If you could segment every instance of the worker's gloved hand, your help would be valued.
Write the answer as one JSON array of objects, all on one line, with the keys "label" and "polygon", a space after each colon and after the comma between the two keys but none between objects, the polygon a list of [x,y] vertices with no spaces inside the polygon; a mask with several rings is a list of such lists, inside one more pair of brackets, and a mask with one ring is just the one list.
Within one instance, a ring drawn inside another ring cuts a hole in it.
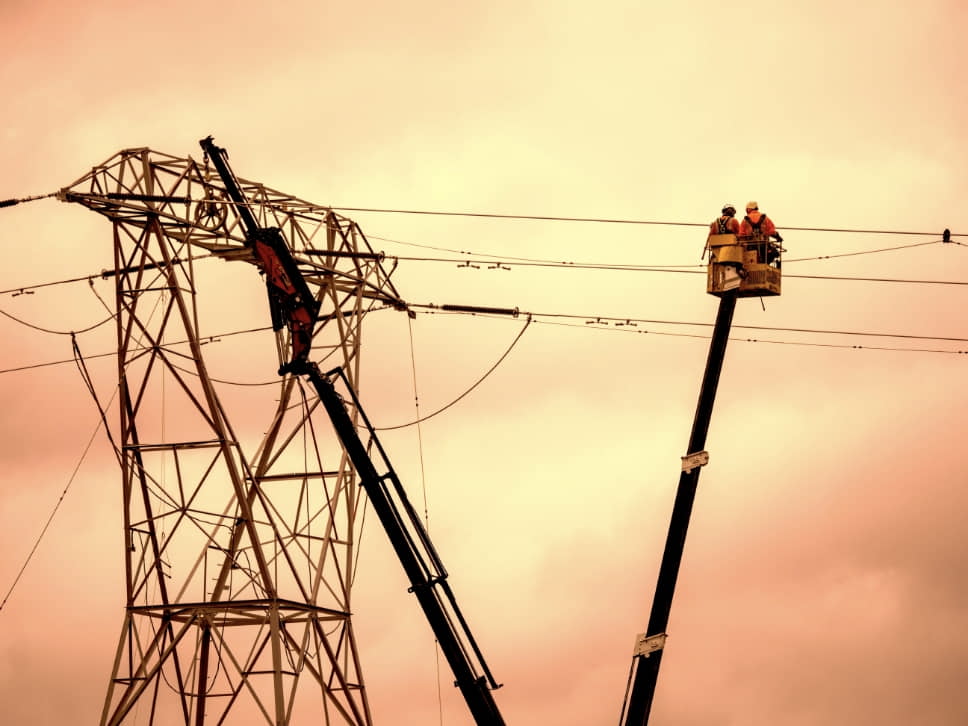
[{"label": "worker's gloved hand", "polygon": [[783,243],[783,239],[779,234],[775,234],[777,235],[774,235],[777,242],[777,243],[781,244]]}]

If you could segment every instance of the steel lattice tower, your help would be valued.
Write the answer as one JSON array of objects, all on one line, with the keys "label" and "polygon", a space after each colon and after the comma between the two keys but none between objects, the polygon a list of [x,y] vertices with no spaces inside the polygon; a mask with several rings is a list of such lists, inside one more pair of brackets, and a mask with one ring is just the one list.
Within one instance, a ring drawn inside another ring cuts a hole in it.
[{"label": "steel lattice tower", "polygon": [[[255,264],[235,208],[205,164],[144,149],[123,150],[59,193],[62,200],[81,204],[109,218],[113,226],[120,417],[114,442],[121,469],[124,520],[126,611],[100,724],[292,724],[371,724],[349,612],[362,500],[355,472],[314,397],[295,376],[280,379],[272,405],[262,412],[261,443],[246,452],[206,365],[197,307],[196,269],[208,256]],[[251,212],[263,227],[279,227],[321,308],[314,332],[313,357],[343,368],[354,390],[358,386],[361,322],[373,306],[403,306],[385,270],[356,223],[327,209],[240,179]],[[276,335],[280,363],[289,347],[285,330]]]}]

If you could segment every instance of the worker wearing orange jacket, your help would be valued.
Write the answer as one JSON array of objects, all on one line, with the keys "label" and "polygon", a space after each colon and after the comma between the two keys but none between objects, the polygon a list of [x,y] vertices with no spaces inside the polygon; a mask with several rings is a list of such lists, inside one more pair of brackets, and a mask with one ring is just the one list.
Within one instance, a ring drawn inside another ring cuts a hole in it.
[{"label": "worker wearing orange jacket", "polygon": [[774,223],[766,215],[761,213],[758,209],[758,203],[755,201],[749,201],[746,207],[746,214],[740,226],[740,236],[745,237],[774,237],[778,243],[782,243],[782,238],[777,232]]},{"label": "worker wearing orange jacket", "polygon": [[770,261],[768,257],[775,257],[775,254],[769,256],[768,252],[774,252],[772,244],[766,244],[771,236],[776,239],[777,244],[782,244],[783,240],[781,236],[777,231],[773,221],[759,211],[757,201],[749,201],[746,206],[746,215],[740,225],[740,238],[746,240],[755,240],[759,242],[756,246],[759,262]]}]

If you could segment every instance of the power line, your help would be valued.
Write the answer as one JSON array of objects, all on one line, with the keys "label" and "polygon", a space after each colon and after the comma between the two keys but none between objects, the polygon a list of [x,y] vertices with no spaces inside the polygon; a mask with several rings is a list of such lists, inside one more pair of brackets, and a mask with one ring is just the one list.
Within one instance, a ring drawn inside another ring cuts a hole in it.
[{"label": "power line", "polygon": [[[0,291],[0,295],[11,294],[15,297],[24,294],[33,294],[33,290],[85,281],[89,283],[93,289],[95,278],[107,279],[117,274],[123,270],[103,269],[101,272],[83,276],[54,281],[16,287]],[[193,261],[216,258],[214,254],[194,256]],[[153,269],[158,268],[160,264],[145,264],[140,269]],[[182,260],[176,257],[172,260],[172,264],[182,264]]]},{"label": "power line", "polygon": [[[746,338],[731,336],[730,340],[735,342],[756,343],[839,349],[866,350],[872,351],[925,353],[957,355],[968,355],[968,350],[957,350],[929,348],[863,345],[840,343],[826,343],[803,341],[789,341],[754,338]],[[676,337],[684,337],[708,340],[708,336],[695,334],[613,327],[595,327],[591,329],[603,332],[615,332],[634,333]],[[536,319],[535,323],[580,329],[590,329],[585,326],[570,322],[560,322]]]},{"label": "power line", "polygon": [[[220,341],[221,338],[268,331],[272,330],[271,325],[262,327],[238,330],[209,336],[205,336],[199,339],[199,344],[203,345]],[[4,369],[0,369],[0,374],[25,371],[76,362],[74,358],[27,365]],[[88,360],[106,357],[112,357],[117,355],[116,351],[84,356]],[[187,340],[182,340],[166,344],[166,346],[183,345],[191,342]],[[232,385],[244,385],[227,381],[223,381]],[[262,385],[260,384],[245,384],[249,385]]]},{"label": "power line", "polygon": [[[713,323],[691,321],[638,318],[560,313],[546,313],[534,311],[520,311],[516,314],[531,316],[536,319],[544,318],[574,320],[584,321],[584,325],[615,325],[621,327],[633,327],[638,324],[651,324],[690,327],[712,328]],[[732,328],[770,332],[791,332],[818,335],[835,335],[952,342],[961,342],[968,343],[968,338],[947,336],[932,336],[902,333],[891,333],[791,327],[749,325],[733,324]],[[434,304],[410,304],[410,308],[422,308],[431,313],[435,312],[467,314],[466,311],[453,309],[457,306],[442,307]]]},{"label": "power line", "polygon": [[884,283],[907,284],[936,285],[949,286],[964,286],[968,285],[968,281],[935,280],[896,278],[861,277],[849,276],[828,276],[814,275],[784,274],[785,278],[839,281],[868,282],[879,282]]},{"label": "power line", "polygon": [[[595,329],[622,329],[626,332],[648,332],[652,334],[703,339],[708,337],[703,335],[665,331],[632,330],[637,326],[643,324],[689,327],[712,327],[712,324],[703,322],[576,314],[515,311],[515,318],[518,314],[532,317],[535,322],[587,329],[591,326]],[[968,343],[968,338],[949,336],[932,336],[912,334],[769,326],[742,325],[734,324],[733,328],[769,332],[787,332],[814,335],[828,335]],[[913,352],[952,353],[966,353],[961,350],[881,348],[867,346],[811,343],[800,341],[772,341],[745,339],[749,342],[767,342],[781,344],[821,347],[861,348],[879,350],[909,350]],[[486,317],[496,317],[487,313],[477,313],[454,309],[454,305],[447,310],[436,304],[412,304],[408,307],[423,314],[459,314]],[[272,326],[266,326],[220,333],[200,339],[200,344],[218,342],[221,338],[270,331]],[[0,374],[25,371],[75,362],[73,358],[0,369]],[[98,358],[116,356],[116,351],[85,356],[88,360]],[[229,381],[219,381],[232,385],[268,385],[268,383],[251,383],[245,384]],[[580,325],[570,322],[552,322],[556,320],[584,321]],[[185,340],[169,344],[176,345],[189,342]]]},{"label": "power line", "polygon": [[[669,272],[689,274],[705,274],[706,263],[665,265],[622,263],[598,263],[567,261],[489,254],[420,244],[371,235],[369,239],[377,239],[392,243],[453,253],[468,256],[459,258],[383,255],[388,259],[398,262],[423,262],[456,264],[461,267],[476,267],[485,266],[491,269],[508,269],[508,265],[531,267],[614,271]],[[11,294],[15,297],[24,294],[33,294],[34,290],[66,284],[86,281],[93,286],[94,278],[107,279],[113,272],[103,270],[99,273],[53,281],[15,287],[0,291],[0,295]],[[875,254],[943,243],[942,239],[912,244],[784,260],[787,264],[808,261],[819,261],[837,258]],[[962,285],[967,283],[953,281],[933,281],[884,278],[870,278],[827,276],[806,276],[786,273],[785,277],[813,279],[954,285]],[[3,314],[29,327],[33,325],[0,311]],[[194,258],[199,260],[213,257],[213,254]],[[43,331],[67,334],[71,331]],[[968,246],[959,242],[950,242],[960,246]]]},{"label": "power line", "polygon": [[[699,263],[692,265],[654,265],[587,263],[563,261],[547,261],[499,256],[467,258],[410,257],[386,255],[385,258],[400,262],[448,263],[473,269],[482,268],[508,270],[510,265],[522,267],[539,267],[557,269],[570,269],[629,272],[644,272],[705,275],[707,265]],[[914,279],[906,278],[883,278],[852,276],[813,275],[784,273],[784,279],[806,279],[853,282],[880,282],[885,283],[960,286],[968,285],[968,281]],[[20,294],[25,291],[61,284],[90,280],[89,276],[14,288],[0,292],[0,294]],[[900,247],[792,260],[789,262],[800,262],[814,259],[821,260],[835,257],[868,254],[935,243],[935,242]],[[37,327],[3,312],[1,313],[29,327]],[[71,331],[43,331],[67,335]],[[692,267],[702,269],[684,269]],[[94,326],[104,324],[106,320]]]},{"label": "power line", "polygon": [[22,294],[30,294],[29,291],[43,288],[77,282],[84,281],[92,281],[96,277],[103,277],[104,272],[98,274],[79,277],[56,281],[23,286],[0,291],[0,295],[11,294],[15,296]]},{"label": "power line", "polygon": [[[709,227],[707,222],[688,222],[615,218],[522,214],[509,214],[482,212],[356,207],[334,205],[320,208],[336,211],[459,217],[518,220],[593,223],[689,227]],[[784,230],[835,233],[933,236],[938,232],[821,227],[784,226]],[[0,200],[0,208],[12,206],[20,203],[56,197],[61,192],[53,192],[47,194]],[[947,240],[953,237],[968,237],[968,233],[953,233],[946,229],[944,233]],[[186,197],[181,201],[192,203],[193,199]],[[212,203],[213,199],[205,202]]]},{"label": "power line", "polygon": [[[495,259],[499,258],[504,261],[561,264],[565,263],[554,260],[491,254],[423,244],[394,239],[370,234],[367,239],[374,240],[379,240],[395,244],[471,256]],[[797,262],[826,260],[844,257],[857,256],[887,252],[937,244],[942,244],[944,240],[931,240],[933,241],[873,249],[798,258],[786,258],[782,261],[787,264]],[[683,268],[705,266],[705,264],[681,264],[679,265],[645,265],[649,267],[670,267]],[[389,256],[393,259],[400,260],[405,258],[397,256]],[[959,242],[951,242],[961,246],[968,246]]]},{"label": "power line", "polygon": [[937,244],[944,244],[943,240],[933,240],[931,241],[869,250],[822,255],[814,257],[794,258],[787,258],[782,261],[786,264],[807,261],[815,261],[855,256],[859,256],[906,249]]},{"label": "power line", "polygon": [[[669,266],[604,264],[564,262],[514,262],[498,257],[476,259],[460,258],[404,257],[387,256],[387,258],[401,261],[443,263],[458,263],[458,267],[467,267],[477,269],[484,265],[489,269],[509,269],[509,265],[528,267],[536,267],[609,271],[646,272],[700,275],[706,275],[705,265],[695,265],[703,270],[682,269],[681,265]],[[963,286],[968,285],[968,281],[936,280],[897,278],[886,278],[851,276],[808,275],[784,273],[784,278],[793,279],[809,279],[835,281],[870,282]]]},{"label": "power line", "polygon": [[[577,217],[546,215],[502,214],[498,213],[466,212],[380,208],[371,208],[340,206],[332,206],[333,210],[359,212],[479,218],[543,221],[595,223],[689,227],[709,227],[709,223],[647,220],[616,218]],[[783,230],[800,231],[841,233],[928,236],[940,236],[937,232],[866,229],[823,227],[801,227],[784,225]],[[950,233],[949,237],[968,237],[968,233]]]}]

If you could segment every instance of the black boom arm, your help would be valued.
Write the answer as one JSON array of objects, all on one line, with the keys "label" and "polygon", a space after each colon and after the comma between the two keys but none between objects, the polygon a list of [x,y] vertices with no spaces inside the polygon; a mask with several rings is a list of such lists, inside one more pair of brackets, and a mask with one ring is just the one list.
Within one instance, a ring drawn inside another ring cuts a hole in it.
[{"label": "black boom arm", "polygon": [[[316,391],[375,511],[410,582],[410,591],[414,593],[455,676],[455,684],[460,690],[478,726],[504,726],[504,721],[490,691],[499,687],[491,674],[460,610],[447,580],[448,575],[426,531],[409,500],[353,390],[341,368],[323,375],[316,364],[308,360],[313,328],[319,312],[319,304],[312,295],[279,229],[259,227],[239,183],[226,162],[226,153],[208,137],[199,143],[216,168],[245,228],[246,246],[252,249],[258,265],[266,277],[274,328],[278,330],[288,324],[292,339],[292,359],[280,368],[279,374],[306,375]],[[335,389],[332,379],[341,380],[379,455],[380,470],[371,458],[347,409],[345,401]]]}]

